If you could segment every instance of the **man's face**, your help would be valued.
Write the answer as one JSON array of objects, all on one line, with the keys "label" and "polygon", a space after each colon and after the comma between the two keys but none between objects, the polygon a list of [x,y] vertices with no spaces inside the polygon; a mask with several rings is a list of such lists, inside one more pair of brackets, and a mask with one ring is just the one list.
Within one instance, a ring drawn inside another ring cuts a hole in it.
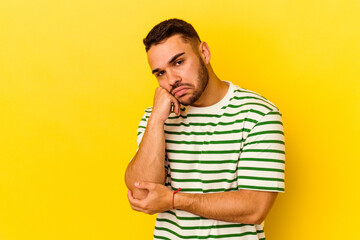
[{"label": "man's face", "polygon": [[184,105],[190,105],[196,102],[200,97],[207,85],[209,78],[208,71],[200,55],[192,46],[190,42],[185,42],[180,35],[174,35],[159,44],[151,46],[147,54],[149,64],[153,73],[157,79],[160,86],[170,92],[178,101]]}]

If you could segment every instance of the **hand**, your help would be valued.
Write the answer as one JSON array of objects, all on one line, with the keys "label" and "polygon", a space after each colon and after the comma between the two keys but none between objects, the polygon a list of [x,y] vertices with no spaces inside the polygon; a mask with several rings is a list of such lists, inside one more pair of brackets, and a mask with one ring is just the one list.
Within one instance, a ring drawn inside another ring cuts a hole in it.
[{"label": "hand", "polygon": [[132,193],[129,189],[128,194],[128,198],[132,209],[138,211],[146,213],[151,215],[156,213],[168,211],[168,210],[172,209],[172,196],[173,194],[171,190],[162,184],[147,182],[141,181],[143,182],[135,182],[135,186],[140,189],[145,189],[149,191],[149,192],[146,198],[141,200],[135,199],[132,195]]},{"label": "hand", "polygon": [[180,114],[180,104],[174,96],[170,94],[167,90],[161,87],[158,87],[155,92],[154,99],[153,107],[151,117],[163,121],[161,122],[165,122],[171,112],[172,104],[173,106],[173,110],[175,114],[179,116]]}]

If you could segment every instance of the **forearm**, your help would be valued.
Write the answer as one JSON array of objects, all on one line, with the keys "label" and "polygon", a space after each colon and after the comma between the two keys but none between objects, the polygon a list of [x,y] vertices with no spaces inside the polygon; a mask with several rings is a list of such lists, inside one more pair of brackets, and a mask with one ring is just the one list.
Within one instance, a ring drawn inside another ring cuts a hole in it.
[{"label": "forearm", "polygon": [[175,196],[175,208],[189,212],[207,218],[230,222],[234,222],[246,224],[260,224],[265,218],[277,196],[277,193],[269,192],[264,192],[248,190],[241,190],[239,191],[225,192],[219,193],[201,194],[177,193]]},{"label": "forearm", "polygon": [[138,181],[145,181],[164,184],[165,178],[164,162],[165,158],[165,145],[164,124],[160,121],[155,120],[150,117],[142,140],[138,150],[134,157],[128,166],[125,175],[125,181],[128,188],[133,191],[134,197],[141,199],[147,196],[147,191],[135,188],[134,183]]}]

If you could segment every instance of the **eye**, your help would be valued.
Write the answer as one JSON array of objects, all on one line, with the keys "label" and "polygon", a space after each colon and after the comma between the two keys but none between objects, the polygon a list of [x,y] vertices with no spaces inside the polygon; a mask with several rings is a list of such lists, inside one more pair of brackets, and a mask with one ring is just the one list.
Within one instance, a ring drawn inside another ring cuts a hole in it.
[{"label": "eye", "polygon": [[175,62],[175,65],[181,65],[183,62],[183,60],[179,60]]},{"label": "eye", "polygon": [[166,71],[161,71],[159,72],[158,72],[157,76],[159,77],[163,75],[165,72]]}]

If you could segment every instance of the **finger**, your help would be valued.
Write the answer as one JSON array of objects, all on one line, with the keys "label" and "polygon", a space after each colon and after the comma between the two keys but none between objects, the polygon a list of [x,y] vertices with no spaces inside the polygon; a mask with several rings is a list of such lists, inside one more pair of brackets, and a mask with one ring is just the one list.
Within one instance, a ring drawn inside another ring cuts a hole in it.
[{"label": "finger", "polygon": [[130,203],[131,205],[131,201],[132,202],[134,198],[133,199],[132,193],[129,189],[128,192],[127,196]]},{"label": "finger", "polygon": [[144,212],[145,211],[141,208],[133,205],[130,205],[133,210],[140,212]]},{"label": "finger", "polygon": [[174,108],[174,113],[177,115],[181,114],[180,113],[180,105],[176,98],[174,96],[173,98],[173,102],[172,100]]},{"label": "finger", "polygon": [[132,196],[132,193],[129,189],[128,194],[128,199],[130,203],[131,206],[140,206],[140,200],[136,199]]}]

